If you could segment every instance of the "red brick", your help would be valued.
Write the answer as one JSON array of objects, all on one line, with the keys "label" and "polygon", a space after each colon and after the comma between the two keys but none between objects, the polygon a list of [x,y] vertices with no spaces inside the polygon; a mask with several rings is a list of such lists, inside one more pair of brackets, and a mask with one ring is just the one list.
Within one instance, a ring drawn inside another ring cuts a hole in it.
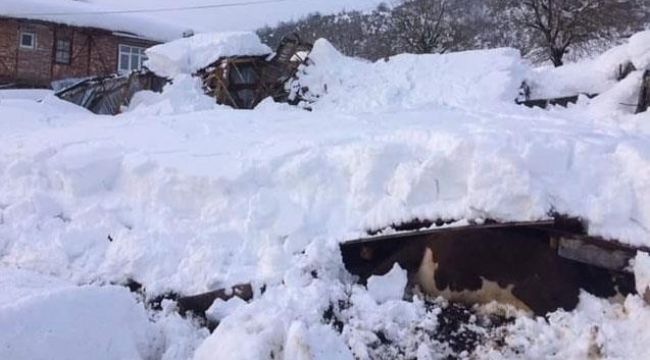
[{"label": "red brick", "polygon": [[[48,87],[52,81],[64,79],[113,74],[117,71],[118,48],[120,44],[145,47],[149,47],[157,43],[137,38],[114,35],[111,31],[92,28],[76,27],[48,22],[19,19],[0,18],[0,84],[12,83],[25,86]],[[60,64],[55,61],[54,45],[57,38],[71,40],[71,60],[69,64]],[[36,49],[25,49],[19,47],[19,35],[21,31],[28,31],[36,34]]]}]

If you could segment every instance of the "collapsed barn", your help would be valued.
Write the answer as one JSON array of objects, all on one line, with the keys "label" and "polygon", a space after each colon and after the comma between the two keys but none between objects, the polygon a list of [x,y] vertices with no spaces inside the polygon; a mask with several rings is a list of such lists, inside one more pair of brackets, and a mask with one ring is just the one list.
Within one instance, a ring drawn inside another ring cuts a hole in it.
[{"label": "collapsed barn", "polygon": [[[252,55],[238,55],[221,57],[192,74],[202,80],[204,92],[215,99],[216,103],[230,106],[236,109],[252,109],[264,99],[270,97],[279,102],[290,102],[289,97],[290,93],[286,85],[295,75],[300,65],[304,63],[311,48],[311,44],[305,43],[295,34],[284,37],[274,54]],[[134,94],[138,91],[147,90],[161,93],[164,86],[173,81],[148,70],[144,70],[125,75],[113,75],[86,79],[58,91],[56,96],[86,108],[95,113],[113,115],[120,113],[123,106],[128,106]]]},{"label": "collapsed barn", "polygon": [[[497,300],[537,314],[544,314],[559,308],[572,309],[576,306],[581,289],[602,297],[610,298],[635,292],[634,279],[628,267],[636,252],[650,250],[626,245],[616,240],[590,236],[586,222],[552,213],[547,220],[515,223],[490,220],[463,223],[464,219],[444,220],[415,220],[381,229],[369,230],[366,237],[344,241],[340,245],[343,262],[350,273],[357,276],[360,283],[365,283],[371,276],[386,274],[396,263],[407,271],[412,291],[435,297],[442,296],[454,301],[470,303],[484,303]],[[203,90],[217,102],[238,109],[252,109],[268,96],[279,102],[294,103],[288,85],[308,58],[311,45],[305,44],[297,37],[287,37],[274,54],[236,55],[221,56],[191,73],[203,83]],[[58,95],[98,113],[115,114],[130,101],[135,89],[160,91],[167,79],[149,72],[132,74],[128,79],[117,77],[94,79],[62,90]],[[599,94],[589,89],[572,94],[545,98],[532,80],[522,85],[522,95],[515,103],[531,107],[565,106],[578,101],[581,94],[594,99]],[[203,313],[215,298],[227,299],[236,296],[249,301],[255,292],[250,284],[243,284],[234,291],[218,289],[208,293],[178,298],[181,311]],[[647,110],[650,93],[650,76],[646,70],[638,87],[638,104],[634,104],[637,113]],[[639,70],[633,65],[619,65],[620,73],[615,79],[620,83]]]}]

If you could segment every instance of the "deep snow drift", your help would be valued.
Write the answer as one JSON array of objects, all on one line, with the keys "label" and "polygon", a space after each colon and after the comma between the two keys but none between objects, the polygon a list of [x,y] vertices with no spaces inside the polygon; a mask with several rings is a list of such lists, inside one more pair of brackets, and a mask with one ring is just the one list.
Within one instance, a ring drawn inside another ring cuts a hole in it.
[{"label": "deep snow drift", "polygon": [[[75,316],[75,306],[105,293],[110,302],[99,301],[89,319],[110,319],[106,337],[98,339],[94,328],[83,332],[95,349],[117,341],[115,357],[225,359],[284,358],[288,359],[377,358],[378,332],[396,348],[423,359],[443,357],[450,350],[425,334],[437,327],[436,317],[420,299],[407,303],[394,295],[403,287],[399,268],[386,279],[376,279],[386,291],[356,285],[341,263],[337,243],[398,222],[417,218],[525,220],[543,219],[553,210],[588,220],[591,234],[615,238],[634,245],[650,245],[650,117],[608,105],[607,96],[582,101],[568,109],[529,109],[514,105],[519,85],[533,72],[515,51],[506,49],[426,56],[403,55],[375,64],[344,58],[321,40],[298,81],[310,88],[312,112],[266,101],[252,111],[238,111],[212,104],[192,79],[182,74],[161,95],[145,94],[125,113],[117,117],[97,116],[47,95],[41,102],[26,98],[0,99],[0,279],[34,277],[34,287],[8,281],[12,295],[0,302],[0,328],[16,328],[15,319],[44,303],[72,315],[50,318],[43,326],[60,327]],[[478,351],[476,357],[520,358],[516,348],[533,357],[587,354],[594,345],[604,358],[647,358],[647,334],[628,336],[650,316],[640,297],[629,297],[622,306],[585,296],[580,308],[571,313],[559,312],[548,322],[521,317],[508,329],[507,348]],[[245,282],[267,289],[250,303],[216,304],[210,313],[223,322],[204,342],[206,331],[174,315],[171,303],[162,314],[149,311],[149,321],[133,297],[106,283],[125,283],[129,278],[143,284],[149,297],[171,291],[190,294]],[[6,342],[24,345],[34,333],[20,333]],[[93,349],[80,348],[71,358],[94,358]],[[323,318],[329,312],[345,324],[339,329]],[[621,86],[633,96],[634,84],[630,81],[613,85],[612,91]],[[0,347],[0,359],[18,353],[14,350]],[[115,329],[129,328],[129,337]]]}]

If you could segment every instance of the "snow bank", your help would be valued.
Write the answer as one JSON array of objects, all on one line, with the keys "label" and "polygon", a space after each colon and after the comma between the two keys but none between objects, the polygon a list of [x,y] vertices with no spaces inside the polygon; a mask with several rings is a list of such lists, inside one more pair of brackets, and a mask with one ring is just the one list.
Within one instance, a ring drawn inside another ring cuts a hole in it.
[{"label": "snow bank", "polygon": [[621,68],[629,62],[633,64],[637,70],[647,69],[650,64],[650,31],[644,31],[634,35],[624,44],[611,49],[593,59],[585,60],[577,63],[567,64],[559,68],[547,67],[538,69],[527,77],[527,81],[532,89],[531,97],[535,99],[550,98],[575,95],[580,93],[595,94],[603,93],[614,86],[617,82],[617,77]]},{"label": "snow bank", "polygon": [[266,55],[272,52],[270,48],[262,43],[258,36],[252,32],[224,32],[220,33],[209,33],[197,34],[191,37],[180,39],[164,44],[158,45],[146,50],[148,59],[144,65],[160,76],[172,78],[179,74],[192,74],[198,70],[207,66],[222,57],[253,55]]},{"label": "snow bank", "polygon": [[206,95],[200,79],[186,74],[179,74],[174,77],[173,82],[165,86],[162,93],[158,93],[150,91],[141,91],[134,94],[126,111],[138,114],[149,115],[153,114],[162,115],[180,114],[208,110],[215,109],[219,107],[214,98]]},{"label": "snow bank", "polygon": [[[106,309],[87,318],[103,321],[105,313],[131,314],[127,320],[117,315],[108,319],[133,329],[128,342],[121,337],[118,350],[137,358],[148,352],[139,343],[156,347],[162,342],[151,336],[128,294],[115,288],[82,287],[66,290],[66,284],[123,282],[130,278],[143,284],[151,297],[169,291],[188,295],[251,281],[259,291],[252,303],[215,304],[210,313],[222,323],[210,337],[172,315],[156,320],[165,343],[163,358],[228,359],[286,358],[379,358],[378,346],[387,351],[399,349],[419,358],[435,358],[440,346],[428,332],[437,327],[436,316],[420,301],[409,303],[398,298],[404,279],[398,270],[388,295],[355,284],[340,259],[339,242],[367,235],[367,231],[414,219],[436,219],[521,221],[546,219],[551,210],[587,220],[590,233],[634,245],[650,245],[650,131],[647,114],[623,116],[610,110],[596,117],[584,106],[546,111],[515,106],[513,102],[525,66],[510,49],[425,56],[406,55],[375,64],[343,58],[322,42],[315,50],[314,65],[305,68],[301,78],[322,91],[311,113],[267,103],[253,112],[206,106],[196,96],[196,81],[180,76],[166,94],[179,94],[176,104],[164,94],[134,100],[132,111],[113,117],[97,116],[54,100],[0,99],[0,264],[55,276],[65,284],[47,287],[47,304],[37,301],[38,291],[17,295],[18,290],[10,290],[8,299],[27,298],[20,314],[38,313],[36,303],[65,310],[74,297],[82,306]],[[558,313],[550,324],[522,319],[512,330],[511,348],[520,345],[531,354],[582,354],[593,324],[600,324],[595,344],[612,357],[630,358],[632,348],[645,355],[632,332],[640,332],[650,311],[634,296],[621,307],[585,298],[576,313]],[[93,330],[81,327],[96,347],[102,345]],[[10,343],[27,342],[26,333]],[[105,304],[98,293],[120,306]],[[58,315],[50,320],[67,325]],[[21,326],[11,318],[10,328]],[[77,334],[74,326],[64,334]]]},{"label": "snow bank", "polygon": [[137,359],[153,359],[160,350],[157,339],[160,335],[149,321],[143,307],[135,302],[134,298],[125,288],[111,287],[77,287],[59,280],[25,271],[0,268],[0,335],[0,358],[5,359]]},{"label": "snow bank", "polygon": [[168,41],[182,37],[183,33],[189,29],[180,27],[173,22],[167,22],[151,17],[139,14],[109,13],[115,8],[102,6],[83,1],[65,0],[2,0],[0,4],[0,16],[33,19],[84,27],[92,27],[119,32],[127,32],[158,41]]},{"label": "snow bank", "polygon": [[417,108],[428,105],[457,106],[489,106],[502,102],[511,102],[515,99],[527,68],[518,51],[513,49],[483,50],[444,54],[415,55],[405,54],[392,57],[386,61],[381,60],[374,63],[344,57],[327,40],[321,39],[314,44],[313,50],[308,57],[313,63],[302,70],[296,88],[306,87],[310,90],[306,96],[317,103],[309,105],[317,110],[354,111],[388,111]]},{"label": "snow bank", "polygon": [[643,300],[638,297],[628,297],[623,304],[613,305],[606,300],[596,298],[587,294],[582,294],[578,308],[572,312],[559,311],[548,316],[548,321],[543,318],[532,319],[525,317],[518,318],[508,330],[509,334],[506,338],[506,354],[497,354],[494,349],[484,349],[485,358],[528,359],[545,359],[549,358],[566,359],[623,359],[638,360],[647,359],[650,354],[648,347],[650,335],[646,325],[650,319],[650,312]]}]

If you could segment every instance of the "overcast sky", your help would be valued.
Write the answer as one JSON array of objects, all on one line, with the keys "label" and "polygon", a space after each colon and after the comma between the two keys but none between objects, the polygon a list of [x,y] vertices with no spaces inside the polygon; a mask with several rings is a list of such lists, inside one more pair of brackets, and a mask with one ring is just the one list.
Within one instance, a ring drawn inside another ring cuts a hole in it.
[{"label": "overcast sky", "polygon": [[[363,10],[372,9],[382,2],[388,2],[380,0],[284,0],[277,3],[255,4],[246,5],[241,7],[233,7],[154,13],[149,16],[159,17],[166,20],[170,20],[197,31],[206,30],[220,31],[229,30],[253,30],[268,24],[272,25],[284,20],[297,19],[310,13],[316,12],[327,13],[333,13],[343,9],[356,9]],[[174,0],[86,0],[89,2],[96,3],[119,9],[135,9],[158,8],[235,3],[246,3],[256,0],[186,0],[182,1]]]}]

